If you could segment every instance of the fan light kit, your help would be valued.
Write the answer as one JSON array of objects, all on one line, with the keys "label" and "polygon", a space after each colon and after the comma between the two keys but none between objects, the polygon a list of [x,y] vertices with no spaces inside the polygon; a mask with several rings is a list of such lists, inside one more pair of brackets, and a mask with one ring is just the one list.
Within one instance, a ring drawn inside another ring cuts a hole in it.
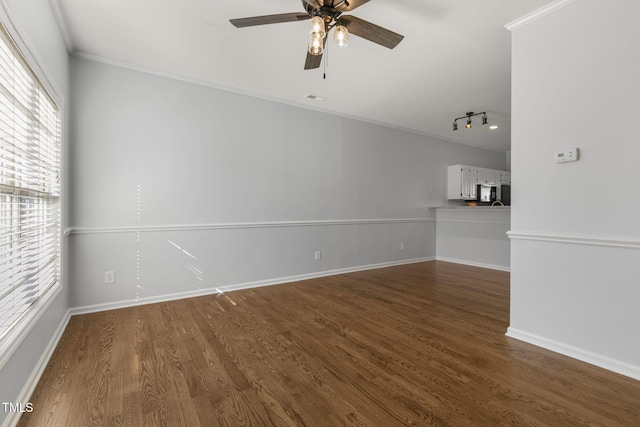
[{"label": "fan light kit", "polygon": [[341,15],[366,3],[371,0],[301,0],[306,13],[287,13],[235,19],[230,20],[231,24],[238,28],[248,27],[269,24],[310,20],[309,43],[304,70],[319,68],[327,39],[327,34],[334,29],[334,40],[338,47],[342,48],[348,46],[349,33],[391,49],[395,48],[402,40],[404,36],[374,24],[351,15]]},{"label": "fan light kit", "polygon": [[[459,120],[466,119],[465,128],[469,129],[472,128],[472,122],[471,118],[475,116],[482,115],[482,125],[488,124],[488,121],[486,112],[477,113],[471,112],[467,112],[465,116],[459,117],[453,120],[453,129],[454,131],[458,130],[458,126],[457,121]],[[499,126],[493,125],[489,127],[492,130],[498,129]]]}]

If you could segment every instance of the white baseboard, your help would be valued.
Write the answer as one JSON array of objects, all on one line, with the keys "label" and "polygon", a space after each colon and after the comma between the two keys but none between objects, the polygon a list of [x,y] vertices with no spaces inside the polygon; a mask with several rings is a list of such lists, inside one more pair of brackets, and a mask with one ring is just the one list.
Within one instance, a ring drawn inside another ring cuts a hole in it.
[{"label": "white baseboard", "polygon": [[[55,332],[41,356],[24,386],[15,401],[18,402],[24,403],[28,402],[38,383],[49,361],[59,342],[71,316],[70,310],[68,310],[58,326]],[[22,414],[19,412],[10,412],[2,426],[5,427],[12,427],[16,426]]]},{"label": "white baseboard", "polygon": [[640,380],[640,366],[631,365],[608,357],[597,354],[555,341],[551,340],[510,327],[506,331],[506,336],[520,340],[564,355],[619,374],[632,378],[636,380]]},{"label": "white baseboard", "polygon": [[436,260],[466,265],[496,270],[510,272],[510,267],[508,267],[497,265],[482,263],[466,260],[436,256]]},{"label": "white baseboard", "polygon": [[[83,314],[161,302],[238,290],[280,284],[353,272],[436,260],[434,256],[424,258],[410,259],[339,269],[253,282],[187,292],[171,294],[153,297],[73,308],[69,309],[66,313],[41,356],[15,402],[28,402],[38,383],[72,315]],[[11,412],[3,422],[1,427],[12,427],[16,426],[22,414],[18,412]]]},{"label": "white baseboard", "polygon": [[131,300],[127,300],[72,308],[70,309],[71,315],[85,314],[130,307],[169,301],[228,292],[238,290],[281,284],[317,278],[373,269],[431,261],[435,261],[435,257],[427,257],[423,258],[409,259],[374,264],[322,271],[306,274],[250,282],[184,292],[168,294]]}]

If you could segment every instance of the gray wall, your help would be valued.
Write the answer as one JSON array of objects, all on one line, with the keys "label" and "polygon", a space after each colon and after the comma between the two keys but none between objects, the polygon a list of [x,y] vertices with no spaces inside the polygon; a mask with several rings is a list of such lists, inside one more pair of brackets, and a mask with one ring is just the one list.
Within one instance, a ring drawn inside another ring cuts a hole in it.
[{"label": "gray wall", "polygon": [[[640,379],[640,341],[637,336],[640,319],[640,200],[636,195],[639,183],[636,172],[640,151],[638,140],[639,116],[634,112],[640,95],[638,49],[640,3],[635,0],[581,0],[513,31],[512,182],[518,189],[512,200],[511,285],[511,320],[508,334]],[[571,147],[580,148],[580,161],[558,165],[554,161],[554,152]]]},{"label": "gray wall", "polygon": [[[26,403],[68,317],[69,307],[83,311],[256,285],[435,257],[435,228],[433,208],[445,203],[447,165],[462,163],[503,170],[505,163],[503,154],[437,140],[389,128],[214,89],[92,61],[75,58],[70,61],[48,0],[2,1],[2,21],[12,21],[63,105],[63,225],[70,233],[63,238],[62,291],[0,370],[0,401]],[[104,271],[116,271],[116,284],[104,285]],[[15,422],[13,415],[0,412],[0,424]],[[322,260],[314,261],[314,253],[322,250]]]},{"label": "gray wall", "polygon": [[[382,126],[202,86],[81,58],[72,58],[72,149],[71,176],[73,200],[71,207],[72,306],[87,311],[137,302],[280,282],[293,279],[435,257],[435,216],[431,208],[445,203],[447,164],[464,163],[504,170],[505,154],[437,140]],[[115,271],[116,284],[104,285],[104,271]],[[315,251],[322,251],[322,260],[314,260]]]},{"label": "gray wall", "polygon": [[462,263],[487,268],[509,271],[510,267],[510,243],[507,233],[510,229],[510,207],[494,208],[483,207],[471,208],[460,207],[449,209],[437,209],[437,226],[436,235],[437,245],[436,252],[438,260]]},{"label": "gray wall", "polygon": [[[1,0],[0,17],[4,25],[18,30],[11,35],[17,38],[30,62],[41,79],[45,80],[65,112],[64,117],[68,117],[68,57],[64,43],[59,33],[56,21],[47,0],[12,1]],[[15,402],[26,403],[32,389],[38,379],[37,372],[42,366],[42,356],[48,354],[63,323],[68,310],[68,298],[65,271],[63,267],[62,284],[62,291],[34,325],[8,360],[2,358],[0,372],[0,402]],[[0,411],[0,426],[16,415]],[[63,154],[66,153],[67,128],[63,125]],[[62,243],[63,254],[66,253],[67,246],[65,238]],[[63,209],[63,223],[67,223],[66,209]],[[64,205],[69,194],[63,189]]]}]

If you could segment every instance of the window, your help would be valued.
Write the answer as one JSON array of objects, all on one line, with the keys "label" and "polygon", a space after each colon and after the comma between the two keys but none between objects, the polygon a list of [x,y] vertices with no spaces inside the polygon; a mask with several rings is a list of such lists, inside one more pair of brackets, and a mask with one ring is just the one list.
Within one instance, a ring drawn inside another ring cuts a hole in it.
[{"label": "window", "polygon": [[0,24],[0,341],[7,337],[30,314],[35,303],[59,284],[60,268],[60,193],[59,176],[61,141],[60,110],[43,86],[6,30]]}]

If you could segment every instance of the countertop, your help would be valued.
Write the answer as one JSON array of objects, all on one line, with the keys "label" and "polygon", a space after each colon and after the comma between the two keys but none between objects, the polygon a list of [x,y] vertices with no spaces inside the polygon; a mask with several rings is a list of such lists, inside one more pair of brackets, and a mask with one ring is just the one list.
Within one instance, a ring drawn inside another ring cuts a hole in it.
[{"label": "countertop", "polygon": [[454,206],[448,206],[437,208],[438,209],[467,209],[471,210],[478,209],[510,209],[511,206],[458,206],[452,205]]}]

